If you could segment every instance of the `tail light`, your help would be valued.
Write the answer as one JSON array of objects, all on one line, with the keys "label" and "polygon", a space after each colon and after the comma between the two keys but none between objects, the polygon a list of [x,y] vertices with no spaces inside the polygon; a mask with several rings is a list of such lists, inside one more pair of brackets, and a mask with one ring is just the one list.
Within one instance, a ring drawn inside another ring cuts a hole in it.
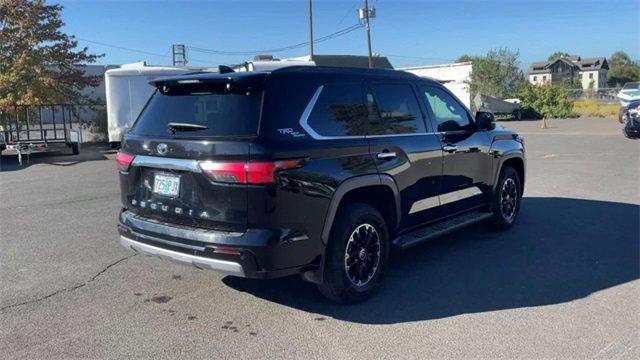
[{"label": "tail light", "polygon": [[275,183],[275,175],[277,171],[282,170],[296,168],[300,166],[303,160],[298,159],[294,160],[282,160],[270,162],[218,162],[206,161],[199,164],[202,169],[213,181],[227,183],[262,184]]},{"label": "tail light", "polygon": [[116,156],[115,160],[118,171],[127,172],[135,156],[122,151],[119,151]]}]

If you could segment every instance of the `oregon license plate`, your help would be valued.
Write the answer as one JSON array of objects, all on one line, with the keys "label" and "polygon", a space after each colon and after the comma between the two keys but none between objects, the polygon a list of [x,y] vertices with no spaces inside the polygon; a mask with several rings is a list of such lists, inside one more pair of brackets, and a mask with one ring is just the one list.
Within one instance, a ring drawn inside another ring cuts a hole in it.
[{"label": "oregon license plate", "polygon": [[180,178],[179,176],[164,174],[154,174],[154,181],[153,192],[161,195],[174,197],[178,196],[180,188]]}]

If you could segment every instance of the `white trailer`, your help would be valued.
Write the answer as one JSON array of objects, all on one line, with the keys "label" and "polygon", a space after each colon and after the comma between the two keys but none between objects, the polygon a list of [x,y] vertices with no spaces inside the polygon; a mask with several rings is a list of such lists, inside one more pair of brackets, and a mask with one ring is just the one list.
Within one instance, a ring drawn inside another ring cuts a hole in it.
[{"label": "white trailer", "polygon": [[168,67],[152,66],[147,66],[143,63],[128,64],[116,69],[112,69],[105,72],[106,101],[109,142],[114,146],[119,145],[123,132],[129,128],[138,116],[155,89],[149,82],[158,77],[175,75],[208,70],[203,68]]}]

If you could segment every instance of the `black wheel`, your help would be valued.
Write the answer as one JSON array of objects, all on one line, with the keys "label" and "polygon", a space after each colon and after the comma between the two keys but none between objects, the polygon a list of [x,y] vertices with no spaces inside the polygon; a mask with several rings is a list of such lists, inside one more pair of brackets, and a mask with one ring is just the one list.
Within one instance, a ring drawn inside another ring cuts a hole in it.
[{"label": "black wheel", "polygon": [[73,155],[78,155],[80,152],[80,147],[79,143],[72,143],[71,146],[72,151]]},{"label": "black wheel", "polygon": [[328,298],[339,303],[352,303],[362,301],[368,298],[378,289],[380,282],[388,264],[389,248],[388,231],[384,220],[376,209],[366,204],[345,204],[337,214],[326,251],[326,256],[323,281],[318,287],[321,293]]},{"label": "black wheel", "polygon": [[498,229],[505,229],[511,227],[515,222],[520,208],[520,204],[522,195],[521,190],[521,183],[517,172],[511,167],[504,167],[501,172],[492,203],[492,210],[493,214],[492,221],[493,225]]},{"label": "black wheel", "polygon": [[516,109],[518,110],[514,110],[513,115],[514,115],[514,119],[520,121],[518,120],[522,120],[522,113],[520,109]]},{"label": "black wheel", "polygon": [[625,124],[625,115],[624,115],[626,111],[625,107],[621,107],[618,114],[618,120],[621,124]]}]

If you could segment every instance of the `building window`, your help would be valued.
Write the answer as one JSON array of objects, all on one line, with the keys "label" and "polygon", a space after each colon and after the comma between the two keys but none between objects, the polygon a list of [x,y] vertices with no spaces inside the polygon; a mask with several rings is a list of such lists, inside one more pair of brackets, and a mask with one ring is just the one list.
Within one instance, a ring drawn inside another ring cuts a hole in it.
[{"label": "building window", "polygon": [[542,81],[545,82],[546,82],[547,78],[546,76],[547,75],[543,76]]},{"label": "building window", "polygon": [[533,76],[533,81],[536,82],[537,82],[537,76]]},{"label": "building window", "polygon": [[589,73],[589,79],[593,79],[593,73]]}]

